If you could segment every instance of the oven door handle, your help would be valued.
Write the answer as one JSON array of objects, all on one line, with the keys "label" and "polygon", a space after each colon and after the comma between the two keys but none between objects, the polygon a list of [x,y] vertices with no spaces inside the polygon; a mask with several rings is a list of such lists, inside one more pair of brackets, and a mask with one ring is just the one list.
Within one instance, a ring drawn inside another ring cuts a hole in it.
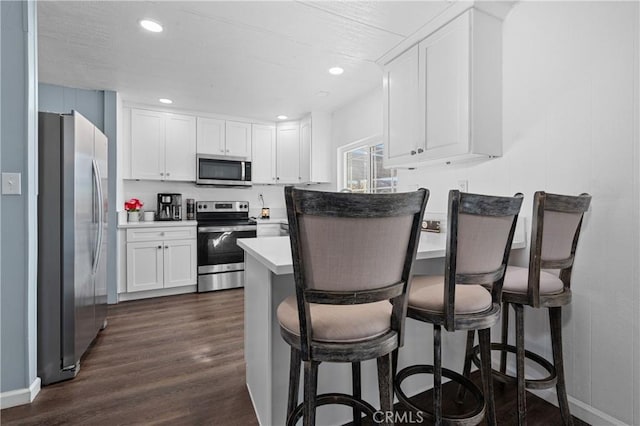
[{"label": "oven door handle", "polygon": [[218,232],[241,231],[253,231],[257,230],[257,225],[240,225],[238,226],[206,226],[198,227],[198,233]]}]

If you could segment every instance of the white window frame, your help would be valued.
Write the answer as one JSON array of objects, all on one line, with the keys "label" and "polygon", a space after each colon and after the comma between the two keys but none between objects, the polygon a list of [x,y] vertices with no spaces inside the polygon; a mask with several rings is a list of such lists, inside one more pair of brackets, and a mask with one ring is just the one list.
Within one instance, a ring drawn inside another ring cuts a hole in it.
[{"label": "white window frame", "polygon": [[345,172],[345,157],[348,152],[360,148],[371,147],[383,143],[382,135],[374,135],[350,143],[342,146],[338,147],[336,160],[337,164],[337,190],[340,191],[346,189]]}]

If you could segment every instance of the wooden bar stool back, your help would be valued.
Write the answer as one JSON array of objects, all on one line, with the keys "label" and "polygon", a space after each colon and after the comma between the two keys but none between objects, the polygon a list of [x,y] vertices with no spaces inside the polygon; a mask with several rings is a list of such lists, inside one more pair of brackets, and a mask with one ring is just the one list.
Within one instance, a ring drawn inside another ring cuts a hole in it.
[{"label": "wooden bar stool back", "polygon": [[[501,351],[500,371],[492,371],[494,378],[503,383],[517,383],[518,413],[519,424],[525,424],[526,418],[525,389],[542,389],[556,386],[558,400],[564,425],[571,425],[572,421],[567,399],[562,352],[562,330],[561,307],[571,302],[571,279],[574,260],[584,214],[589,208],[591,196],[587,194],[572,196],[552,194],[539,191],[534,194],[530,256],[528,268],[509,266],[506,272],[502,297],[503,303],[502,344],[493,343],[491,348]],[[553,358],[553,364],[537,354],[525,350],[524,339],[524,306],[548,309]],[[529,359],[544,368],[549,374],[546,378],[536,379],[526,379],[524,370],[525,358]],[[507,345],[509,314],[509,305],[515,310],[516,332],[516,346]],[[516,354],[516,377],[506,374],[506,357],[508,352]]]},{"label": "wooden bar stool back", "polygon": [[[282,337],[291,347],[291,356],[287,424],[294,425],[302,415],[304,425],[314,425],[316,406],[328,404],[350,405],[354,412],[354,423],[359,423],[362,412],[374,416],[375,408],[360,398],[360,361],[377,359],[381,410],[391,412],[393,408],[393,393],[391,369],[391,352],[402,345],[403,329],[407,303],[407,293],[420,234],[420,226],[429,193],[425,188],[410,193],[368,194],[320,192],[286,187],[285,192],[296,289],[296,295],[285,299],[279,306],[277,312]],[[318,367],[321,362],[347,362],[352,364],[354,395],[335,393],[316,396]],[[298,406],[298,388],[301,361],[304,365],[304,402]]]},{"label": "wooden bar stool back", "polygon": [[[496,424],[490,375],[490,327],[498,321],[500,312],[501,288],[514,234],[517,218],[522,202],[522,193],[512,197],[501,197],[464,193],[452,189],[449,195],[445,272],[443,276],[417,276],[413,278],[409,299],[407,317],[433,325],[433,365],[416,365],[407,367],[397,373],[395,383],[396,393],[401,402],[415,410],[423,412],[423,417],[433,420],[435,424],[452,424],[469,425],[478,424],[486,415],[487,424]],[[483,393],[470,380],[451,370],[442,367],[441,356],[441,329],[443,325],[447,331],[466,330],[479,330],[482,351]],[[442,375],[459,383],[472,393],[476,400],[476,407],[467,413],[446,415],[442,411],[442,396],[441,381]],[[402,391],[402,382],[412,375],[425,373],[434,375],[433,400],[433,410],[418,406]]]}]

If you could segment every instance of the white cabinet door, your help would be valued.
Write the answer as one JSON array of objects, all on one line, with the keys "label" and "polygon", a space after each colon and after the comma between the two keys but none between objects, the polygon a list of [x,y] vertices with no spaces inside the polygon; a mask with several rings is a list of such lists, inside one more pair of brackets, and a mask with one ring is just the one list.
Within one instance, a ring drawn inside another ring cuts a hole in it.
[{"label": "white cabinet door", "polygon": [[312,134],[312,126],[311,115],[301,120],[300,125],[300,174],[301,182],[311,182],[311,170],[312,166],[311,163],[312,159],[311,156]]},{"label": "white cabinet door", "polygon": [[148,242],[127,243],[127,291],[131,292],[158,289],[163,287],[164,280],[163,253],[163,241],[150,241]]},{"label": "white cabinet door", "polygon": [[450,157],[469,152],[470,49],[470,15],[467,13],[437,31],[419,44],[420,78],[420,88],[419,93],[423,93],[421,110],[424,115],[421,122],[425,123],[422,137],[426,142],[425,157],[430,159]]},{"label": "white cabinet door", "polygon": [[275,126],[252,124],[252,147],[253,151],[252,170],[252,182],[258,184],[272,184],[276,183],[276,133]]},{"label": "white cabinet door", "polygon": [[258,222],[257,228],[256,237],[261,237],[280,236],[280,223],[264,223]]},{"label": "white cabinet door", "polygon": [[392,165],[405,162],[410,158],[419,154],[419,150],[424,150],[424,144],[421,138],[418,124],[420,113],[420,99],[422,94],[419,90],[419,63],[418,46],[414,46],[385,66],[383,79],[384,109],[384,121],[385,165]]},{"label": "white cabinet door", "polygon": [[192,285],[196,284],[197,280],[196,272],[197,264],[197,245],[196,240],[174,240],[164,241],[164,288]]},{"label": "white cabinet door", "polygon": [[276,163],[277,167],[277,183],[282,184],[294,184],[300,182],[300,126],[298,122],[290,122],[277,126],[277,134],[276,138],[277,150],[277,159]]},{"label": "white cabinet door", "polygon": [[230,156],[243,157],[251,160],[252,154],[251,124],[249,123],[230,121],[226,121],[226,145],[225,154]]},{"label": "white cabinet door", "polygon": [[224,155],[225,151],[225,121],[211,118],[197,117],[197,153],[201,154],[218,155]]},{"label": "white cabinet door", "polygon": [[136,179],[142,179],[159,180],[164,179],[165,161],[165,122],[163,114],[159,112],[133,109],[131,113],[131,178]]},{"label": "white cabinet door", "polygon": [[166,119],[165,155],[165,179],[175,181],[195,181],[195,173],[196,161],[195,157],[196,149],[196,121],[195,117],[191,116],[172,114],[167,114]]},{"label": "white cabinet door", "polygon": [[[310,171],[309,182],[331,182],[332,170],[332,165],[336,160],[332,150],[331,135],[331,127],[332,119],[330,113],[316,111],[311,114],[311,136]],[[303,145],[304,143],[304,135],[303,137]]]}]

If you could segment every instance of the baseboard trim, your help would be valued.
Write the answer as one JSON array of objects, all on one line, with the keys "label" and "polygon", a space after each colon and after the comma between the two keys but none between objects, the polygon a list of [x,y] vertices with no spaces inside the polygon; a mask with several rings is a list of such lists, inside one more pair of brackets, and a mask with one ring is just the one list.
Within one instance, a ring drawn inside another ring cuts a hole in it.
[{"label": "baseboard trim", "polygon": [[3,409],[31,403],[36,397],[40,391],[41,387],[41,380],[37,376],[28,388],[19,389],[0,393],[0,409]]},{"label": "baseboard trim", "polygon": [[[607,426],[625,426],[627,424],[591,406],[568,395],[567,397],[570,407],[571,414],[579,419],[592,425]],[[526,390],[550,403],[557,407],[558,406],[555,388],[551,389],[537,390]]]},{"label": "baseboard trim", "polygon": [[118,294],[118,302],[136,300],[159,297],[169,296],[189,293],[193,293],[197,292],[197,285],[188,285],[190,286],[185,286],[162,289],[142,291],[123,293]]},{"label": "baseboard trim", "polygon": [[[567,397],[570,407],[571,414],[583,421],[591,425],[606,426],[626,426],[627,424],[593,407],[586,403],[575,398],[568,394]],[[557,396],[555,387],[547,389],[537,390],[528,389],[527,391],[541,398],[555,406],[558,407]],[[507,373],[515,376],[516,372],[514,366],[508,364],[507,369]],[[492,353],[492,360],[496,366],[499,362],[499,357]]]}]

